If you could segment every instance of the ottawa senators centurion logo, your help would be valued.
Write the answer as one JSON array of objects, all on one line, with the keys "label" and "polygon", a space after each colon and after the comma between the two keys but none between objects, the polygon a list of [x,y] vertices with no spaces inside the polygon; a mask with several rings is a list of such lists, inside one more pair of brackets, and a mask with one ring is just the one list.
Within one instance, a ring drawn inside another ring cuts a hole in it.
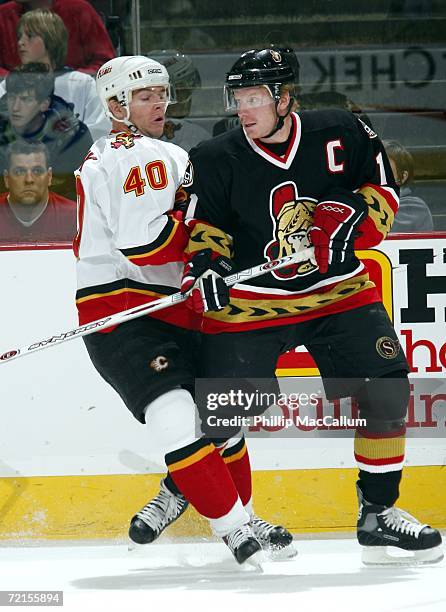
[{"label": "ottawa senators centurion logo", "polygon": [[[313,214],[317,201],[311,198],[299,198],[295,182],[286,182],[276,187],[271,191],[270,200],[270,212],[274,228],[273,233],[274,239],[267,244],[264,252],[265,256],[271,261],[307,248],[311,245],[309,234],[313,221]],[[288,266],[272,272],[275,277],[280,280],[287,280],[309,274],[318,268],[308,260],[304,262]]]}]

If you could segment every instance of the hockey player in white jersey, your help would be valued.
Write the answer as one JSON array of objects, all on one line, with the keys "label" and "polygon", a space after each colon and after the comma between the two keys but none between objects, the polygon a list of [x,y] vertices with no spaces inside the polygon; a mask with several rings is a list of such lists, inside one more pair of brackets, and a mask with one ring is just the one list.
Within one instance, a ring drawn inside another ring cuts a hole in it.
[{"label": "hockey player in white jersey", "polygon": [[[186,152],[175,145],[156,140],[162,135],[167,105],[173,101],[167,70],[158,62],[142,56],[118,57],[104,64],[97,74],[97,90],[105,111],[112,121],[113,129],[110,135],[95,142],[76,174],[78,201],[78,231],[73,245],[77,261],[78,285],[76,300],[81,324],[177,292],[181,282],[183,255],[188,239],[185,227],[174,215],[175,200],[183,196],[182,184],[187,181],[188,156]],[[261,547],[250,522],[252,518],[240,500],[236,486],[222,456],[214,444],[196,433],[196,408],[192,395],[198,347],[197,322],[189,309],[181,304],[85,337],[85,342],[92,362],[101,375],[119,394],[136,419],[146,425],[150,443],[162,449],[168,470],[168,476],[162,480],[159,494],[133,518],[129,533],[131,538],[140,543],[151,542],[185,511],[189,502],[208,519],[215,534],[222,537],[240,564],[257,554]]]}]

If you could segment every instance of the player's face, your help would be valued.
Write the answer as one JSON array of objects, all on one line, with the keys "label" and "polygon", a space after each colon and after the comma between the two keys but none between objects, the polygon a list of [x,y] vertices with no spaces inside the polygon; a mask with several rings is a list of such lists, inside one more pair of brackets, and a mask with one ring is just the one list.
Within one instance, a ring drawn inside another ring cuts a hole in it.
[{"label": "player's face", "polygon": [[165,120],[165,113],[167,105],[167,89],[163,86],[156,86],[133,91],[131,102],[129,106],[130,114],[130,120],[138,129],[142,134],[156,138],[158,138],[162,136]]},{"label": "player's face", "polygon": [[276,123],[276,115],[274,101],[268,89],[264,87],[253,87],[249,88],[244,88],[234,91],[234,95],[237,105],[237,113],[244,130],[251,139],[261,138],[267,136],[272,130]]},{"label": "player's face", "polygon": [[19,31],[18,38],[18,52],[23,65],[32,62],[37,62],[48,63],[48,57],[44,42],[41,36],[23,31]]},{"label": "player's face", "polygon": [[18,131],[21,132],[42,112],[48,108],[48,104],[46,103],[39,102],[35,96],[33,91],[26,91],[19,93],[7,93],[7,106],[11,125]]},{"label": "player's face", "polygon": [[48,196],[48,189],[51,183],[52,173],[51,168],[47,168],[45,156],[43,153],[33,153],[29,154],[18,154],[12,155],[9,170],[5,172],[4,180],[9,193],[10,200],[14,203],[30,205],[35,205],[47,200]]}]

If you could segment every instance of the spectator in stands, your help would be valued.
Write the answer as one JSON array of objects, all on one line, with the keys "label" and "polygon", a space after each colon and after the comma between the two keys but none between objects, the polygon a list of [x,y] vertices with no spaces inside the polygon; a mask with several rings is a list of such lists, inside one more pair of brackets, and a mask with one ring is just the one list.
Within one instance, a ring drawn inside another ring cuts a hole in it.
[{"label": "spectator in stands", "polygon": [[61,242],[72,241],[76,231],[76,203],[48,190],[52,180],[52,172],[46,147],[42,143],[36,144],[31,144],[24,141],[18,141],[8,146],[4,176],[7,193],[0,194],[0,242],[10,244],[21,242]]},{"label": "spectator in stands", "polygon": [[89,73],[94,75],[103,63],[115,56],[115,51],[102,21],[95,10],[87,0],[16,0],[7,2],[0,6],[0,77],[20,64],[20,60],[17,50],[17,27],[21,16],[29,10],[40,8],[46,8],[50,9],[60,16],[68,30],[68,48],[66,63],[74,69]]},{"label": "spectator in stands", "polygon": [[400,188],[400,202],[398,211],[391,229],[391,233],[427,232],[433,231],[433,222],[432,215],[426,203],[420,198],[414,195],[410,186],[414,177],[414,165],[413,158],[409,151],[401,144],[397,141],[393,140],[382,141],[390,162],[395,180]]},{"label": "spectator in stands", "polygon": [[152,51],[147,55],[156,59],[165,66],[169,74],[171,85],[175,88],[176,104],[169,105],[166,112],[166,120],[162,140],[176,144],[187,151],[200,142],[211,137],[210,132],[193,120],[188,119],[190,114],[193,94],[194,90],[201,87],[201,81],[199,73],[189,57],[174,50]]},{"label": "spectator in stands", "polygon": [[[46,9],[36,9],[25,13],[20,19],[18,27],[18,51],[22,64],[37,63],[44,63],[55,75],[55,94],[74,105],[74,113],[87,125],[94,141],[111,130],[111,122],[105,115],[96,92],[95,81],[91,76],[79,71],[73,70],[65,65],[65,61],[68,42],[68,32],[61,18],[56,14]],[[0,84],[0,96],[5,92],[4,86]]]},{"label": "spectator in stands", "polygon": [[[43,142],[48,149],[54,174],[59,175],[65,174],[69,184],[73,185],[74,180],[72,173],[82,162],[92,143],[91,136],[87,127],[73,113],[72,106],[54,94],[54,76],[45,65],[36,63],[24,65],[10,72],[5,80],[6,90],[6,99],[7,115],[0,118],[0,165],[1,171],[6,167],[3,159],[5,146],[18,139],[23,139],[29,142]],[[65,193],[72,193],[73,189],[66,189]]]}]

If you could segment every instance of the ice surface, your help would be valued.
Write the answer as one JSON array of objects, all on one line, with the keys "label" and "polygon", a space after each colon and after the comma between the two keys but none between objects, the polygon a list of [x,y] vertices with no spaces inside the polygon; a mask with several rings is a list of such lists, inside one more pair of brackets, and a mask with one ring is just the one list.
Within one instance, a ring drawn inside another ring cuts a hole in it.
[{"label": "ice surface", "polygon": [[155,612],[216,610],[254,612],[306,612],[310,611],[375,612],[403,611],[446,612],[446,562],[423,568],[365,568],[360,561],[360,548],[354,539],[297,540],[299,555],[293,560],[278,562],[264,562],[262,574],[253,568],[238,567],[223,543],[204,541],[172,543],[163,536],[160,542],[129,552],[126,544],[89,545],[67,544],[54,546],[0,546],[0,590],[64,590],[64,607],[55,609],[85,612],[89,610],[126,612],[136,610]]}]

